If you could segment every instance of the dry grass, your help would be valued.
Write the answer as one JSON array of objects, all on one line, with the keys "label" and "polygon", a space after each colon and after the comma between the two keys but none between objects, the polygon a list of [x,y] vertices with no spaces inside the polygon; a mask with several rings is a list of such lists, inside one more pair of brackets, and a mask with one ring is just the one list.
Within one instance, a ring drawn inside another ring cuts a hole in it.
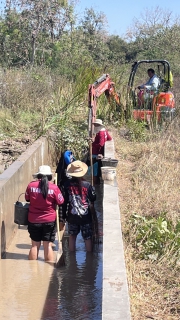
[{"label": "dry grass", "polygon": [[[122,225],[124,236],[125,255],[131,303],[132,320],[154,319],[159,320],[176,320],[180,319],[180,302],[179,298],[180,294],[180,280],[178,266],[172,267],[170,256],[165,256],[159,261],[153,262],[149,260],[141,260],[134,258],[134,249],[132,242],[127,240],[125,235],[127,231],[130,216],[134,213],[144,216],[149,216],[156,217],[162,212],[167,212],[167,217],[175,224],[180,218],[180,209],[179,205],[180,201],[180,136],[179,134],[180,122],[177,118],[165,133],[162,132],[157,135],[152,137],[147,143],[132,142],[120,136],[119,132],[114,132],[114,136],[116,149],[116,156],[119,160],[118,169],[118,181],[120,202],[122,221]],[[131,240],[133,236],[132,230],[129,230]]]},{"label": "dry grass", "polygon": [[[38,137],[43,134],[43,135],[52,127],[58,126],[62,129],[66,123],[73,122],[76,117],[81,113],[81,118],[87,114],[88,108],[87,102],[84,102],[84,98],[88,98],[87,93],[84,93],[82,86],[71,82],[61,76],[56,74],[45,68],[24,70],[7,70],[0,73],[0,131],[3,137],[18,137],[28,133],[32,133]],[[57,131],[60,131],[59,127]]]}]

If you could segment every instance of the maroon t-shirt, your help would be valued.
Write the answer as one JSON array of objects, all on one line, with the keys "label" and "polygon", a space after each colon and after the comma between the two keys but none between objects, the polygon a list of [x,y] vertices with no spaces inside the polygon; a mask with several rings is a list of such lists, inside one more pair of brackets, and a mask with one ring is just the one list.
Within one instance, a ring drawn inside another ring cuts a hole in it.
[{"label": "maroon t-shirt", "polygon": [[106,129],[102,129],[96,134],[94,142],[92,144],[92,154],[94,155],[103,154],[104,156],[104,146],[106,141],[112,140],[112,137],[111,137]]},{"label": "maroon t-shirt", "polygon": [[54,184],[50,182],[48,182],[49,186],[47,198],[45,199],[43,198],[39,185],[40,180],[36,180],[38,181],[33,181],[29,183],[26,190],[25,197],[26,201],[30,201],[29,211],[28,218],[29,222],[34,223],[40,223],[51,222],[55,221],[56,217],[56,205],[61,205],[64,201],[64,199],[58,187]]}]

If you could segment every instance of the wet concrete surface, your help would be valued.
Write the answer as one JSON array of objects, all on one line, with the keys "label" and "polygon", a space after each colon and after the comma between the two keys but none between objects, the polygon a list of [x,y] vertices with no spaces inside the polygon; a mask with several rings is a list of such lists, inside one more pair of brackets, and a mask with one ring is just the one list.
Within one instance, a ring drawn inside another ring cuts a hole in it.
[{"label": "wet concrete surface", "polygon": [[[95,245],[93,253],[86,253],[84,243],[80,234],[77,238],[77,249],[75,253],[69,253],[68,248],[68,237],[65,237],[64,242],[65,266],[59,269],[54,268],[54,266],[44,262],[43,255],[43,248],[41,247],[38,261],[28,261],[28,255],[31,243],[26,227],[21,227],[17,232],[8,250],[4,259],[0,260],[0,319],[6,319],[10,320],[14,319],[33,320],[62,320],[87,320],[98,320],[102,319],[102,244]],[[96,187],[97,199],[95,206],[98,215],[99,227],[100,234],[104,233],[102,229],[103,222],[102,203],[103,185]]]},{"label": "wet concrete surface", "polygon": [[42,307],[45,301],[45,297],[48,290],[52,270],[52,266],[45,263],[44,264],[42,250],[40,250],[40,256],[38,261],[28,261],[28,254],[30,247],[30,239],[26,228],[22,227],[22,229],[19,229],[6,255],[5,259],[0,260],[0,319],[9,319],[7,320],[16,319],[41,319]]}]

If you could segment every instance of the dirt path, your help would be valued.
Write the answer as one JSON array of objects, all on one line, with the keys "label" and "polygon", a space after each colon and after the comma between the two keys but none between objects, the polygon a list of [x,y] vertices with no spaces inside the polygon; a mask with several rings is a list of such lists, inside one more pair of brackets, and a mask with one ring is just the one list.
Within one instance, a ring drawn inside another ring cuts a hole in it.
[{"label": "dirt path", "polygon": [[33,137],[25,136],[25,137],[17,139],[11,138],[5,138],[4,140],[0,140],[0,174],[2,173],[27,149],[29,145],[31,145],[34,141]]}]

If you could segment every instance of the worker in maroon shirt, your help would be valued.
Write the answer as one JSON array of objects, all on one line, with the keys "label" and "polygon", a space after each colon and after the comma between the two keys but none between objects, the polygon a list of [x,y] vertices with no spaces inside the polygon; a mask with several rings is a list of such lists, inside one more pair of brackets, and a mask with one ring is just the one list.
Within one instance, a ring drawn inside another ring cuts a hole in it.
[{"label": "worker in maroon shirt", "polygon": [[96,119],[95,123],[94,121],[93,123],[95,130],[96,135],[92,144],[92,154],[98,156],[99,158],[103,156],[104,156],[104,146],[106,141],[112,140],[112,138],[108,132],[105,128],[101,119]]},{"label": "worker in maroon shirt", "polygon": [[49,261],[53,262],[54,256],[51,243],[55,241],[56,225],[56,205],[61,205],[64,201],[62,194],[58,186],[49,181],[53,180],[52,179],[52,174],[51,169],[48,165],[43,165],[39,167],[39,171],[33,176],[37,178],[36,180],[29,183],[26,189],[25,197],[26,201],[30,202],[29,208],[28,219],[28,231],[30,235],[32,242],[32,246],[29,253],[29,260],[34,260],[38,259],[38,255],[41,244],[41,241],[43,241],[44,253],[44,257],[45,261]]},{"label": "worker in maroon shirt", "polygon": [[93,172],[94,182],[95,184],[99,184],[100,183],[101,169],[100,169],[102,165],[101,160],[103,158],[104,154],[104,146],[106,141],[109,141],[113,139],[105,128],[101,119],[97,119],[93,122],[94,128],[95,136],[94,140],[92,144],[92,148],[93,168]]}]

